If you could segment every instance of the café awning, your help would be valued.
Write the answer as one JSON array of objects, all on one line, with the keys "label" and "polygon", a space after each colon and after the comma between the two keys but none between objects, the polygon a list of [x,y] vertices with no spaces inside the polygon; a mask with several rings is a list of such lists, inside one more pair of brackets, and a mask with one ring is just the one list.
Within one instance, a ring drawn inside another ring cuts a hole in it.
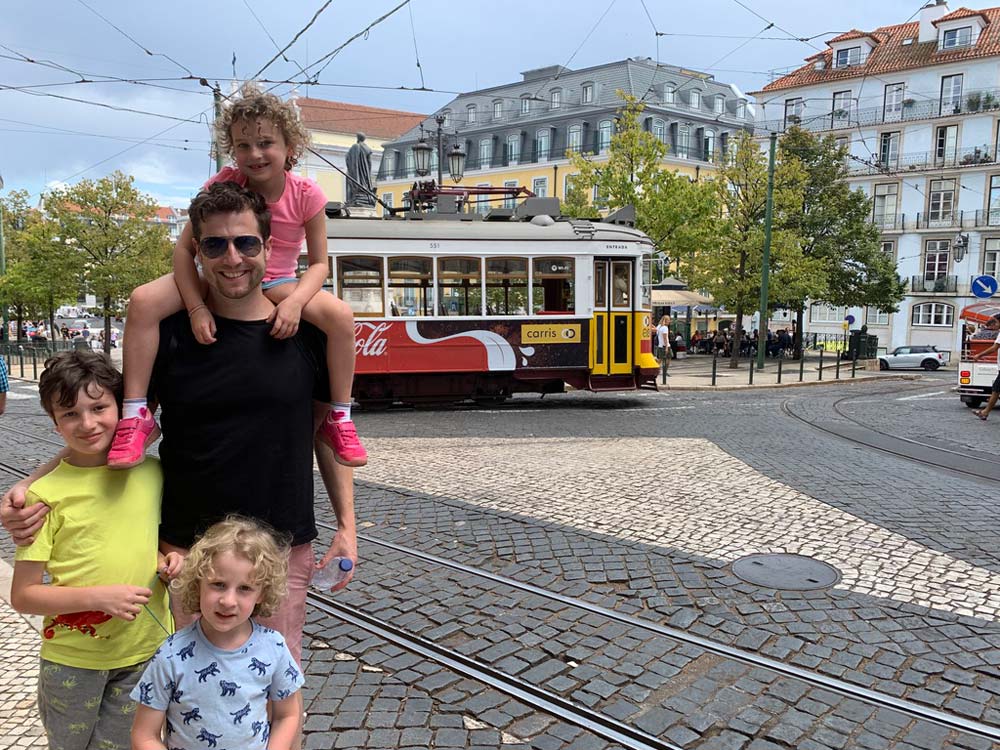
[{"label": "caf\u00e9 awning", "polygon": [[651,293],[651,301],[653,306],[706,305],[714,304],[712,299],[691,291],[678,289],[664,290],[653,289]]}]

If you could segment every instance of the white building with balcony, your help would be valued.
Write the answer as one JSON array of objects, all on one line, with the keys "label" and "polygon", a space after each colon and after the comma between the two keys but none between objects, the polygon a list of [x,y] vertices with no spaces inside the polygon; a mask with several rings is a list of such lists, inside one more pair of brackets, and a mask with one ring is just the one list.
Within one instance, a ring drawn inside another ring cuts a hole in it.
[{"label": "white building with balcony", "polygon": [[944,0],[933,0],[921,10],[917,21],[864,31],[852,30],[827,41],[828,49],[807,59],[807,64],[757,91],[756,133],[781,132],[793,124],[832,136],[849,149],[849,181],[872,197],[872,220],[882,228],[882,248],[895,257],[899,274],[907,283],[906,297],[894,315],[873,309],[849,309],[812,305],[806,314],[806,332],[840,333],[845,317],[854,316],[853,329],[865,323],[884,348],[923,343],[956,353],[961,345],[960,308],[973,302],[971,280],[979,274],[997,275],[1000,263],[1000,163],[997,158],[1000,115],[1000,8],[950,11]]}]

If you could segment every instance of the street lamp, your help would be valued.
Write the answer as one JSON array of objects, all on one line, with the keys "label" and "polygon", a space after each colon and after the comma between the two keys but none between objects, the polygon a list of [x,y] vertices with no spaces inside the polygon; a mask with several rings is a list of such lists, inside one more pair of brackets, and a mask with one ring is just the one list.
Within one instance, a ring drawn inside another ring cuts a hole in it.
[{"label": "street lamp", "polygon": [[455,183],[460,183],[464,175],[464,169],[466,161],[466,155],[460,144],[456,143],[452,148],[448,155],[448,159],[450,175],[452,179]]},{"label": "street lamp", "polygon": [[414,157],[415,170],[417,175],[421,177],[427,176],[430,171],[431,159],[433,148],[427,143],[422,134],[418,142],[412,149]]}]

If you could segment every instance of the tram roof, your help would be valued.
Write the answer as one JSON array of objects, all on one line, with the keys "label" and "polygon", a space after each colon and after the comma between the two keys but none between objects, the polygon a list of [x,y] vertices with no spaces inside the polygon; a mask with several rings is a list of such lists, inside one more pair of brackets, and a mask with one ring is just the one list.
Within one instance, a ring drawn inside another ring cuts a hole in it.
[{"label": "tram roof", "polygon": [[558,221],[548,226],[534,224],[529,221],[425,221],[402,219],[335,218],[327,220],[327,235],[329,239],[370,239],[496,241],[573,241],[636,242],[651,245],[651,240],[641,231],[627,226],[587,221]]}]

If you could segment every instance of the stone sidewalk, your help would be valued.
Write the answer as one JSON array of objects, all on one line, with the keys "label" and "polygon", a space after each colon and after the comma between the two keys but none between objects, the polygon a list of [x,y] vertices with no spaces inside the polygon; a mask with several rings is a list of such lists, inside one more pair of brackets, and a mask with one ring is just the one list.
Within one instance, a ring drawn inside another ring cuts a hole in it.
[{"label": "stone sidewalk", "polygon": [[[48,744],[38,714],[36,703],[38,660],[40,638],[36,625],[15,611],[9,604],[12,569],[8,563],[0,559],[0,658],[0,705],[3,709],[0,713],[0,749],[47,748]],[[33,618],[39,622],[41,618]]]}]

